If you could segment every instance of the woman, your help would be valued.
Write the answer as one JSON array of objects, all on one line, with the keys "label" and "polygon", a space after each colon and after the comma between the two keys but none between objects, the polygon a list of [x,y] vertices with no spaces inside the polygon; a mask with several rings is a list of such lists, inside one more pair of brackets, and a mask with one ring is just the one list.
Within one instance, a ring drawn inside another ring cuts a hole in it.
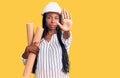
[{"label": "woman", "polygon": [[44,30],[43,35],[41,40],[40,45],[39,47],[35,46],[35,43],[30,45],[31,46],[27,46],[25,52],[23,54],[24,64],[27,58],[28,58],[29,52],[31,52],[37,55],[34,65],[33,70],[34,73],[35,71],[35,78],[70,78],[68,77],[69,67],[69,63],[68,52],[70,45],[72,37],[71,34],[70,30],[72,25],[72,21],[71,14],[70,16],[66,10],[62,10],[61,12],[61,9],[58,4],[54,2],[50,2],[44,9],[42,14],[43,16],[43,26]]}]

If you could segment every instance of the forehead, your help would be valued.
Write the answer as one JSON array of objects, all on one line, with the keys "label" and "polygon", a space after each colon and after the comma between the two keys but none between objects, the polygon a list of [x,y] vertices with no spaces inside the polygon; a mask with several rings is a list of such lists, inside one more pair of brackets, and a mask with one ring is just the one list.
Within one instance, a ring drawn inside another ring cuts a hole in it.
[{"label": "forehead", "polygon": [[50,16],[59,16],[59,14],[55,12],[49,12],[45,15]]}]

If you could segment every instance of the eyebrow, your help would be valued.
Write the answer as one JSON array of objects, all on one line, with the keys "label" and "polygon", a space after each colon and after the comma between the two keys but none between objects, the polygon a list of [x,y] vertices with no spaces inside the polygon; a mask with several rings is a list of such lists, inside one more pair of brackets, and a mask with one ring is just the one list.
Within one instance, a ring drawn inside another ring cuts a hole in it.
[{"label": "eyebrow", "polygon": [[[53,17],[52,16],[48,14],[47,16]],[[56,15],[55,17],[60,17]]]}]

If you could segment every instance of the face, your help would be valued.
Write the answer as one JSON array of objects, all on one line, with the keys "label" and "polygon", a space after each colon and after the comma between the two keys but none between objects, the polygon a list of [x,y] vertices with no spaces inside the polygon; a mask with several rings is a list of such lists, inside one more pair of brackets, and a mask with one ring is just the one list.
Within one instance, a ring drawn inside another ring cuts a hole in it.
[{"label": "face", "polygon": [[49,29],[55,30],[57,26],[57,23],[55,22],[59,22],[59,14],[54,12],[50,12],[46,14],[46,24]]}]

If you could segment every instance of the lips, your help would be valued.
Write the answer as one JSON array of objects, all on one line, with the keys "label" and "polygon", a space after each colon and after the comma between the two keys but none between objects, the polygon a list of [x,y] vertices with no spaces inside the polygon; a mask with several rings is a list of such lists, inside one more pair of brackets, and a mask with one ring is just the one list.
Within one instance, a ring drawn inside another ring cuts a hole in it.
[{"label": "lips", "polygon": [[55,25],[50,25],[51,28],[52,26],[52,28],[57,26]]}]

